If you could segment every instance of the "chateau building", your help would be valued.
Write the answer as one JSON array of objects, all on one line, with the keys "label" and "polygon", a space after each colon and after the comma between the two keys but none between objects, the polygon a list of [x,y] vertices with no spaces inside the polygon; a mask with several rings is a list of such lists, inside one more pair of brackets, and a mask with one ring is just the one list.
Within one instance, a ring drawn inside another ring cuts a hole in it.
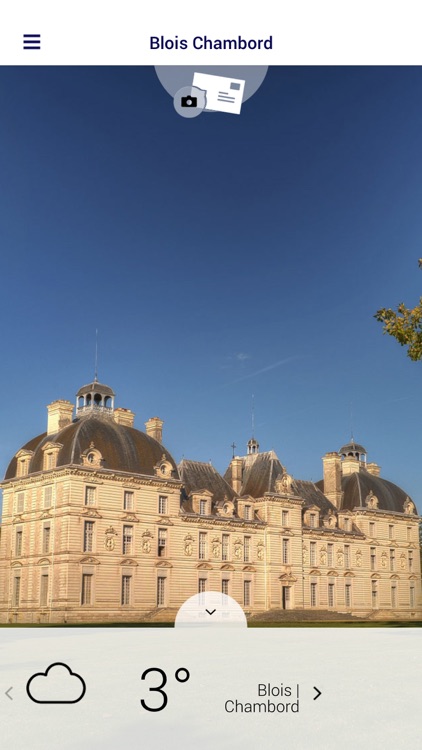
[{"label": "chateau building", "polygon": [[72,403],[61,399],[48,405],[47,431],[25,444],[11,460],[2,483],[3,501],[0,548],[0,623],[59,623],[112,622],[152,620],[161,613],[171,619],[185,600],[200,591],[220,591],[236,599],[247,613],[256,614],[273,609],[325,610],[383,619],[419,619],[422,611],[418,518],[415,505],[402,489],[381,477],[378,464],[368,463],[365,449],[353,441],[323,457],[323,479],[317,483],[292,478],[273,451],[260,452],[256,439],[249,440],[246,456],[234,456],[223,478],[212,465],[184,459],[178,467],[162,443],[163,422],[157,417],[147,420],[145,433],[134,428],[134,412],[114,406],[114,390],[95,381],[78,390],[75,415]]}]

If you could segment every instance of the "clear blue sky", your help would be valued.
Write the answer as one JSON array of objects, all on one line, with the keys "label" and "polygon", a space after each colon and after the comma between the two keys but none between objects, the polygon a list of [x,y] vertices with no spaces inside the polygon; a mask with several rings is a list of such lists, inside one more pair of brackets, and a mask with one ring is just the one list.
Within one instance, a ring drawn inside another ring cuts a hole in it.
[{"label": "clear blue sky", "polygon": [[251,398],[254,393],[256,433],[263,451],[274,448],[288,471],[298,478],[318,480],[322,476],[321,456],[349,439],[351,402],[354,437],[382,467],[382,475],[403,487],[422,508],[420,441],[421,405],[421,365],[410,361],[403,350],[372,317],[379,306],[418,302],[422,280],[416,261],[422,254],[422,68],[272,68],[256,95],[243,105],[242,115],[205,114],[187,121],[173,111],[171,100],[150,68],[24,68],[0,69],[0,137],[1,361],[0,472],[23,443],[46,429],[46,404],[58,398],[74,399],[75,391],[93,377],[96,327],[99,331],[99,379],[115,388],[117,405],[133,409],[138,427],[155,414],[164,419],[164,442],[175,457],[211,461],[222,472],[230,459],[233,440],[242,455],[251,433]]}]

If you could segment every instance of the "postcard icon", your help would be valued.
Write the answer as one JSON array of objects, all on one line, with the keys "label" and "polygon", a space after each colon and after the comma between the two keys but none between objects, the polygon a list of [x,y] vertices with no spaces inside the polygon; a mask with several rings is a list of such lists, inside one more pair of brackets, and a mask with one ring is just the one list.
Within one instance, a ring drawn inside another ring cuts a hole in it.
[{"label": "postcard icon", "polygon": [[206,92],[206,99],[205,110],[219,111],[227,113],[240,114],[245,84],[245,80],[229,78],[227,77],[195,72],[192,85]]}]

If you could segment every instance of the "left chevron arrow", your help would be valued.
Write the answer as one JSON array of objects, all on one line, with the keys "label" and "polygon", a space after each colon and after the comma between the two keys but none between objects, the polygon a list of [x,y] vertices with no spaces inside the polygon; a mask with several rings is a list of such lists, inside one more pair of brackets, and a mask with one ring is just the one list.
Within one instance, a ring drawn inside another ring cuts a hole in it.
[{"label": "left chevron arrow", "polygon": [[11,700],[13,700],[12,696],[10,694],[11,690],[12,692],[13,687],[10,687],[5,693],[6,696]]}]

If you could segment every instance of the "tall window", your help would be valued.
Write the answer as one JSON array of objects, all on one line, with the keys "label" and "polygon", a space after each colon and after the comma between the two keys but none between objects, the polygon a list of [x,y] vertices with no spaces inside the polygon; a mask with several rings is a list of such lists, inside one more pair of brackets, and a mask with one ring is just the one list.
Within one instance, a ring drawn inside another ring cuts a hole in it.
[{"label": "tall window", "polygon": [[243,587],[244,599],[244,606],[250,606],[251,602],[251,581],[249,580],[245,580],[244,583]]},{"label": "tall window", "polygon": [[46,458],[46,469],[51,469],[55,467],[55,456],[53,452],[48,452]]},{"label": "tall window", "polygon": [[413,552],[414,551],[410,550],[408,552],[408,562],[409,572],[413,572]]},{"label": "tall window", "polygon": [[157,580],[157,606],[164,606],[165,604],[165,586],[166,578],[164,577],[158,577]]},{"label": "tall window", "polygon": [[42,539],[42,553],[46,554],[50,553],[51,539],[51,528],[50,523],[43,524]]},{"label": "tall window", "polygon": [[84,529],[83,552],[93,552],[94,521],[84,521]]},{"label": "tall window", "polygon": [[200,532],[199,535],[199,559],[206,559],[207,549],[207,536],[205,532]]},{"label": "tall window", "polygon": [[289,512],[286,510],[282,510],[282,525],[285,527],[289,525]]},{"label": "tall window", "polygon": [[158,503],[158,510],[159,514],[167,514],[167,504],[168,498],[165,496],[159,496]]},{"label": "tall window", "polygon": [[310,545],[310,563],[311,565],[315,565],[316,563],[316,542],[311,542]]},{"label": "tall window", "polygon": [[397,590],[396,585],[394,582],[391,586],[391,605],[393,609],[396,608],[397,604]]},{"label": "tall window", "polygon": [[287,539],[283,539],[282,542],[282,563],[284,564],[288,564],[289,562],[289,540]]},{"label": "tall window", "polygon": [[16,529],[15,544],[15,556],[18,556],[17,557],[22,555],[22,547],[23,531],[21,527],[20,527]]},{"label": "tall window", "polygon": [[224,561],[228,561],[229,559],[229,534],[223,534],[222,537],[222,560]]},{"label": "tall window", "polygon": [[330,581],[328,585],[328,605],[330,608],[334,607],[335,596],[335,585],[333,581]]},{"label": "tall window", "polygon": [[25,496],[23,492],[21,492],[17,494],[16,510],[17,513],[21,513],[24,512],[24,504]]},{"label": "tall window", "polygon": [[245,520],[251,520],[251,505],[245,505],[244,508],[244,516]]},{"label": "tall window", "polygon": [[327,546],[327,563],[330,568],[333,564],[333,546],[335,546],[331,543],[328,543]]},{"label": "tall window", "polygon": [[222,594],[229,595],[229,580],[227,579],[222,579]]},{"label": "tall window", "polygon": [[131,583],[132,575],[123,575],[122,578],[121,602],[122,605],[130,605],[131,601]]},{"label": "tall window", "polygon": [[46,509],[50,508],[52,505],[52,493],[53,489],[52,485],[49,485],[44,488],[43,506],[45,510]]},{"label": "tall window", "polygon": [[373,580],[371,584],[372,592],[371,590],[372,596],[372,607],[373,609],[377,609],[378,605],[378,600],[377,581]]},{"label": "tall window", "polygon": [[206,578],[199,578],[198,581],[198,590],[200,603],[204,603],[205,599],[204,596],[206,589]]},{"label": "tall window", "polygon": [[134,508],[134,493],[131,491],[124,491],[124,499],[123,504],[124,510],[128,511],[132,511]]},{"label": "tall window", "polygon": [[85,490],[85,505],[88,506],[94,506],[96,501],[96,488],[94,487],[86,487]]},{"label": "tall window", "polygon": [[414,608],[415,604],[415,589],[413,583],[410,587],[410,607],[413,608]]},{"label": "tall window", "polygon": [[412,529],[411,527],[407,527],[407,541],[411,541],[412,533]]},{"label": "tall window", "polygon": [[309,524],[312,528],[316,526],[316,515],[315,513],[311,513],[309,516],[309,520],[310,522]]},{"label": "tall window", "polygon": [[92,605],[92,581],[93,577],[92,574],[83,574],[82,576],[81,605]]},{"label": "tall window", "polygon": [[165,529],[159,529],[158,532],[158,548],[157,553],[159,557],[165,557],[166,555],[167,539],[167,530]]},{"label": "tall window", "polygon": [[122,551],[124,555],[132,554],[133,550],[133,526],[129,525],[123,525],[123,547]]},{"label": "tall window", "polygon": [[17,608],[20,604],[20,596],[21,580],[19,576],[17,576],[13,579],[12,602],[12,606]]},{"label": "tall window", "polygon": [[200,500],[200,515],[206,515],[207,509],[207,501],[205,500]]},{"label": "tall window", "polygon": [[317,583],[315,582],[311,582],[310,587],[310,601],[311,607],[316,607],[317,605]]},{"label": "tall window", "polygon": [[375,522],[369,522],[369,534],[373,539],[375,536]]},{"label": "tall window", "polygon": [[42,573],[40,579],[40,606],[45,608],[48,604],[48,596],[49,578],[48,573]]},{"label": "tall window", "polygon": [[388,529],[389,533],[389,539],[393,539],[394,530],[394,526],[393,525],[389,525]]},{"label": "tall window", "polygon": [[344,564],[346,568],[349,568],[350,566],[350,545],[344,545]]},{"label": "tall window", "polygon": [[346,518],[344,520],[344,529],[345,531],[349,531],[350,529],[350,519]]},{"label": "tall window", "polygon": [[390,571],[394,571],[395,567],[395,551],[394,549],[390,549]]},{"label": "tall window", "polygon": [[251,537],[249,536],[245,536],[244,539],[244,562],[250,562],[251,550]]},{"label": "tall window", "polygon": [[351,601],[351,585],[350,581],[346,581],[345,586],[345,605],[348,609],[352,606]]},{"label": "tall window", "polygon": [[371,547],[370,550],[370,567],[372,571],[375,571],[376,569],[376,551],[375,547]]}]

